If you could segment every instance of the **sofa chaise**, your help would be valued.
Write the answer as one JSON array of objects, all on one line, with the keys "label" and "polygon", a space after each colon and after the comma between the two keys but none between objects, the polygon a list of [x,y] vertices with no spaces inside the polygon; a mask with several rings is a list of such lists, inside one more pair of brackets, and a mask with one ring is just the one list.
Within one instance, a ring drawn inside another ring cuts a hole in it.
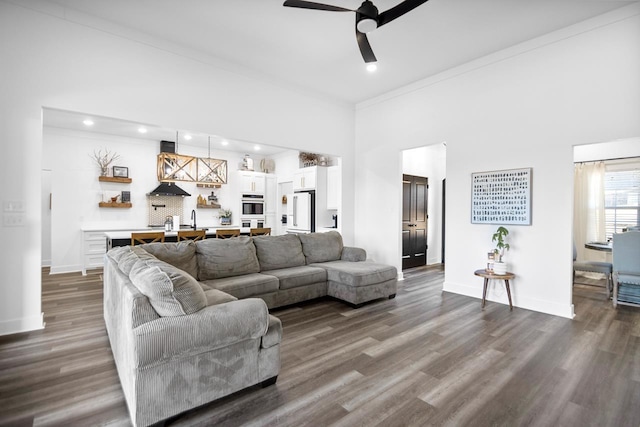
[{"label": "sofa chaise", "polygon": [[104,284],[104,314],[107,331],[132,422],[137,426],[146,426],[256,384],[269,385],[275,383],[280,367],[281,321],[268,313],[268,309],[329,295],[356,306],[380,298],[393,298],[396,292],[397,274],[395,267],[366,261],[366,252],[360,248],[344,247],[339,232],[294,235],[243,237],[171,243],[155,243],[114,248],[105,255]]}]

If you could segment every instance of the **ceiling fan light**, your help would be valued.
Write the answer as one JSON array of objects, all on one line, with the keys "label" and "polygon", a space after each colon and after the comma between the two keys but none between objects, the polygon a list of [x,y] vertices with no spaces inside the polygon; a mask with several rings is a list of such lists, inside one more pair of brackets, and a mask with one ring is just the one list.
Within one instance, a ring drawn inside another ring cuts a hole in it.
[{"label": "ceiling fan light", "polygon": [[370,32],[376,29],[377,27],[377,21],[371,18],[365,17],[358,21],[357,26],[358,31],[365,34]]}]

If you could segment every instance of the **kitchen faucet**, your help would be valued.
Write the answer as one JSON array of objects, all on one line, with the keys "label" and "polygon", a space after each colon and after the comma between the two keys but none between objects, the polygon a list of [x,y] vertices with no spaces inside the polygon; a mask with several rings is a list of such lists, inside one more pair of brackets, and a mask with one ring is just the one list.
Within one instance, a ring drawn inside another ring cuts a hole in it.
[{"label": "kitchen faucet", "polygon": [[191,215],[192,228],[195,230],[196,228],[196,211],[194,210],[192,210]]}]

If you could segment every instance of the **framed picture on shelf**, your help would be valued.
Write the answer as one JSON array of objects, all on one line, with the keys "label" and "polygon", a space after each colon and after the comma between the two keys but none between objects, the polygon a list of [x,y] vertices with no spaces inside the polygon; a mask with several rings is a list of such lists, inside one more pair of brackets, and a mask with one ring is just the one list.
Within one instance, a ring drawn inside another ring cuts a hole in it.
[{"label": "framed picture on shelf", "polygon": [[113,166],[113,177],[128,178],[128,167],[117,166]]},{"label": "framed picture on shelf", "polygon": [[130,191],[122,191],[121,194],[121,201],[122,203],[126,203],[131,202]]}]

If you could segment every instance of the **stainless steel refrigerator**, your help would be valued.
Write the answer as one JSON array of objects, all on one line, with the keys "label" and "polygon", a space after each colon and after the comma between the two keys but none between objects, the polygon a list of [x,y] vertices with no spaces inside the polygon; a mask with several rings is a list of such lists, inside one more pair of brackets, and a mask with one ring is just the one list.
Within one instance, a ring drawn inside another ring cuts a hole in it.
[{"label": "stainless steel refrigerator", "polygon": [[304,233],[315,232],[315,192],[310,191],[308,192],[296,192],[287,196],[287,233]]}]

